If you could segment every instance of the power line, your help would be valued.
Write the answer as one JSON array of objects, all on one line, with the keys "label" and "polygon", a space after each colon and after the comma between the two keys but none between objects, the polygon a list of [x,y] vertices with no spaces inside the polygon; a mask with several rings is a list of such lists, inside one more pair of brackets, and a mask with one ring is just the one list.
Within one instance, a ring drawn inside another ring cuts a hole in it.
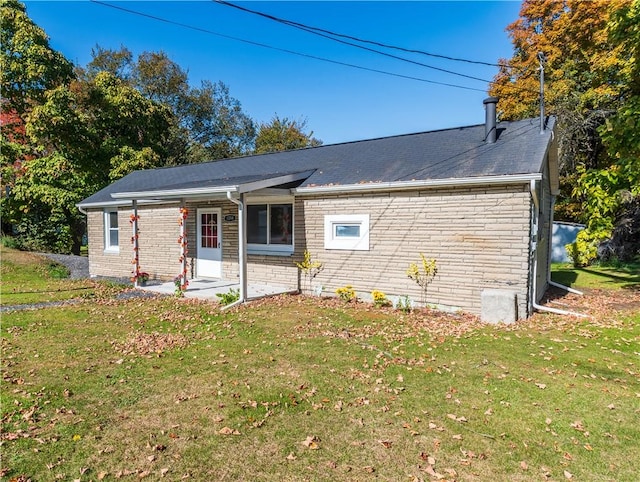
[{"label": "power line", "polygon": [[[245,12],[263,17],[298,29],[340,43],[358,48],[388,57],[445,73],[483,82],[491,85],[497,82],[437,67],[408,59],[333,37],[335,36],[352,39],[360,42],[378,45],[388,48],[401,50],[409,52],[420,53],[426,55],[471,63],[492,66],[514,68],[506,63],[504,65],[456,58],[429,53],[421,51],[414,51],[400,47],[380,43],[330,31],[274,16],[263,12],[253,10],[222,0],[211,0],[224,6],[228,6]],[[508,84],[502,86],[514,90],[533,93],[537,94],[539,92],[530,89]]]},{"label": "power line", "polygon": [[339,39],[323,33],[316,31],[316,28],[281,19],[260,12],[247,9],[222,0],[211,0],[222,5],[233,7],[245,12],[261,16],[293,27],[324,38],[343,44],[351,46],[391,58],[449,74],[487,83],[491,83],[491,81],[486,79],[481,78],[437,67],[408,59],[354,43]]},{"label": "power line", "polygon": [[282,48],[272,46],[267,44],[224,34],[207,29],[167,19],[154,15],[107,3],[97,0],[90,0],[90,2],[131,14],[196,31],[252,45],[303,57],[322,61],[366,71],[427,83],[449,87],[481,92],[486,92],[486,90],[465,86],[437,81],[380,70],[335,60]]},{"label": "power line", "polygon": [[[345,34],[338,33],[330,30],[312,26],[278,17],[258,11],[253,10],[222,0],[211,0],[217,3],[227,6],[252,14],[260,16],[287,25],[307,31],[314,34],[322,33],[326,34],[321,36],[337,41],[334,37],[340,37],[385,48],[397,50],[409,53],[414,53],[441,59],[495,67],[509,67],[508,63],[504,65],[499,64],[454,57],[438,54],[431,53],[421,50],[406,48],[365,39]],[[347,45],[354,45],[349,43]]]},{"label": "power line", "polygon": [[[206,34],[212,35],[231,40],[272,50],[343,66],[400,78],[448,87],[480,92],[486,92],[486,89],[482,89],[450,83],[435,81],[428,79],[396,73],[335,60],[269,45],[264,43],[224,34],[211,30],[171,20],[165,18],[97,0],[89,0],[90,2],[127,13],[151,19],[157,21]],[[530,89],[526,89],[513,85],[506,85],[502,86],[510,89],[538,93]],[[490,84],[495,84],[496,82],[482,80]]]}]

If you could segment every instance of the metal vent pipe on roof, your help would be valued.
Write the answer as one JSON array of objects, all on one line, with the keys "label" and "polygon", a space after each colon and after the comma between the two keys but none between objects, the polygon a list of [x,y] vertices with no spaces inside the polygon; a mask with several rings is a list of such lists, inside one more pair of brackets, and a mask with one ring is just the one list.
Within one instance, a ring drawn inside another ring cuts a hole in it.
[{"label": "metal vent pipe on roof", "polygon": [[495,143],[497,138],[496,117],[496,106],[499,99],[496,97],[488,97],[482,102],[485,106],[485,141],[490,144]]}]

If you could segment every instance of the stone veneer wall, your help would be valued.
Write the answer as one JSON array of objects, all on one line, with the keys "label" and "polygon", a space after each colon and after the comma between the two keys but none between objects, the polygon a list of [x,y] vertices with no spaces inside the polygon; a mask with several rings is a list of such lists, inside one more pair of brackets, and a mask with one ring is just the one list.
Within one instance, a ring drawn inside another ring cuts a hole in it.
[{"label": "stone veneer wall", "polygon": [[[419,261],[419,252],[438,261],[438,273],[428,289],[428,303],[480,313],[481,291],[486,288],[514,290],[517,294],[519,318],[527,317],[531,200],[528,185],[457,188],[371,194],[297,197],[294,206],[294,232],[295,254],[286,256],[248,255],[248,282],[272,283],[296,289],[300,286],[295,261],[301,260],[304,249],[309,249],[314,258],[322,262],[325,267],[314,280],[314,286],[322,285],[325,293],[332,294],[336,288],[349,284],[365,298],[373,289],[384,291],[389,297],[407,295],[420,301],[420,288],[405,275],[409,264]],[[178,206],[174,204],[140,208],[140,266],[154,277],[171,279],[179,273]],[[92,275],[130,276],[132,256],[129,217],[131,211],[129,207],[119,210],[120,252],[116,254],[103,252],[104,240],[102,210],[88,211],[90,270]],[[328,250],[324,248],[324,216],[333,214],[370,214],[370,249],[366,251]],[[238,280],[238,252],[237,221],[222,221],[223,277],[230,280]],[[222,207],[222,215],[237,214],[237,207],[228,201],[188,203],[189,213],[187,224],[189,247],[190,277],[198,277],[195,271],[196,245],[196,208],[201,207]]]},{"label": "stone veneer wall", "polygon": [[[419,262],[419,252],[437,260],[438,274],[428,288],[428,303],[480,313],[481,291],[487,288],[516,290],[519,318],[527,317],[530,222],[530,195],[527,186],[493,187],[425,190],[417,192],[397,192],[375,195],[367,194],[309,198],[303,198],[303,213],[295,212],[299,222],[303,222],[302,234],[306,239],[300,240],[300,226],[296,232],[297,242],[305,244],[315,258],[324,263],[324,270],[315,278],[315,285],[322,284],[325,291],[333,292],[336,288],[349,284],[357,291],[368,295],[374,288],[390,295],[409,295],[415,300],[420,300],[420,288],[405,275],[410,262]],[[370,214],[370,251],[324,250],[324,216],[331,214]]]},{"label": "stone veneer wall", "polygon": [[[180,247],[178,243],[179,231],[179,211],[177,203],[167,205],[141,206],[137,210],[140,218],[138,222],[139,236],[139,259],[141,271],[149,273],[152,278],[171,280],[180,273],[181,269],[178,259],[180,255]],[[130,219],[132,212],[130,205],[118,208],[119,244],[119,253],[104,251],[104,225],[103,210],[88,209],[88,227],[89,271],[92,276],[132,277],[133,246],[131,242],[132,230]]]}]

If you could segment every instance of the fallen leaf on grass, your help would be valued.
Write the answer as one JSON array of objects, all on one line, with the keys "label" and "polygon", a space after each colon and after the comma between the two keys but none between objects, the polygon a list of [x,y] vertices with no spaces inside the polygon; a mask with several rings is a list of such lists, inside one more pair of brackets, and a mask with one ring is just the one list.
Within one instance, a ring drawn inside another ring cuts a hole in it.
[{"label": "fallen leaf on grass", "polygon": [[301,443],[307,447],[312,450],[318,450],[319,448],[319,443],[318,445],[319,440],[317,437],[310,435],[312,436],[307,436],[307,438]]},{"label": "fallen leaf on grass", "polygon": [[293,461],[297,459],[297,455],[296,457],[292,451],[286,458],[288,460]]},{"label": "fallen leaf on grass", "polygon": [[525,461],[521,461],[520,463],[520,467],[521,469],[526,471],[527,469],[528,471],[528,465]]},{"label": "fallen leaf on grass", "polygon": [[572,479],[573,476],[574,475],[569,472],[565,470],[564,473],[565,478],[568,479]]},{"label": "fallen leaf on grass", "polygon": [[218,433],[222,435],[238,435],[242,434],[236,429],[234,429],[225,426],[221,429],[220,429]]}]

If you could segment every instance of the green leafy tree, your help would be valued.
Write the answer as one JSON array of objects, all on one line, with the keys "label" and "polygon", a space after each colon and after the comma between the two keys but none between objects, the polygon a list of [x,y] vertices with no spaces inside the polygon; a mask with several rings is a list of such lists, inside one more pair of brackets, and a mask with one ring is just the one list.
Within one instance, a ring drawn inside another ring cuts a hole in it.
[{"label": "green leafy tree", "polygon": [[140,92],[109,73],[103,71],[90,81],[76,81],[47,92],[43,104],[34,108],[27,124],[27,133],[33,145],[37,145],[37,157],[24,163],[23,168],[24,173],[15,183],[13,194],[19,231],[29,248],[79,253],[83,229],[84,218],[75,205],[84,198],[135,169],[157,167],[162,165],[163,143],[171,118],[169,109],[144,97]]},{"label": "green leafy tree", "polygon": [[46,90],[67,82],[73,77],[73,65],[59,53],[50,47],[48,35],[28,17],[25,6],[17,0],[0,0],[0,72],[2,72],[0,90],[2,112],[14,112],[23,120],[33,104],[41,101]]},{"label": "green leafy tree", "polygon": [[167,164],[178,164],[198,162],[230,157],[249,153],[253,148],[256,132],[253,120],[243,112],[240,102],[231,96],[228,87],[222,82],[203,81],[198,89],[189,85],[187,73],[163,52],[142,52],[135,61],[132,54],[125,46],[115,50],[104,49],[98,46],[92,50],[93,59],[82,72],[87,78],[91,78],[101,71],[109,71],[138,90],[147,98],[168,106],[174,116],[167,138]]},{"label": "green leafy tree", "polygon": [[286,118],[281,118],[276,115],[268,124],[261,124],[259,128],[255,143],[255,153],[263,153],[283,151],[302,148],[319,146],[323,142],[313,137],[313,132],[306,133],[306,120],[297,121]]},{"label": "green leafy tree", "polygon": [[50,47],[47,34],[28,17],[25,6],[17,0],[0,0],[0,177],[0,215],[2,219],[3,231],[9,231],[16,220],[14,216],[15,208],[11,192],[17,179],[22,175],[23,162],[33,157],[33,150],[26,136],[26,120],[33,107],[43,100],[46,90],[68,82],[73,76],[73,66],[62,55]]}]

